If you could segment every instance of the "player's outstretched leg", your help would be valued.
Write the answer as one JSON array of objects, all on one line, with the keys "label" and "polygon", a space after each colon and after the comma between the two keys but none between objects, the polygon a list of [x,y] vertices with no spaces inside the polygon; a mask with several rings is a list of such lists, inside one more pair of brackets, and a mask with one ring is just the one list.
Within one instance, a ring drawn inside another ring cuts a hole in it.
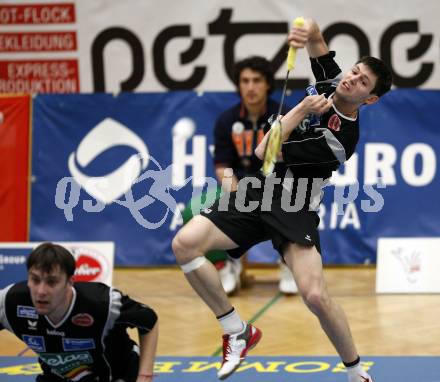
[{"label": "player's outstretched leg", "polygon": [[363,370],[351,333],[345,313],[339,305],[329,296],[322,269],[322,260],[320,255],[314,246],[307,246],[290,243],[286,248],[284,252],[284,259],[293,273],[300,293],[307,306],[318,318],[321,326],[339,354],[347,369],[348,382],[373,382],[372,378]]},{"label": "player's outstretched leg", "polygon": [[223,329],[223,362],[218,374],[219,379],[225,379],[235,371],[247,355],[248,351],[256,345],[261,337],[261,331],[250,324],[243,322],[238,314],[232,306],[222,286],[218,273],[213,264],[205,259],[204,253],[212,249],[232,249],[238,246],[221,231],[207,218],[199,215],[190,220],[179,232],[174,239],[172,245],[175,256],[187,279],[193,288],[213,312]]}]

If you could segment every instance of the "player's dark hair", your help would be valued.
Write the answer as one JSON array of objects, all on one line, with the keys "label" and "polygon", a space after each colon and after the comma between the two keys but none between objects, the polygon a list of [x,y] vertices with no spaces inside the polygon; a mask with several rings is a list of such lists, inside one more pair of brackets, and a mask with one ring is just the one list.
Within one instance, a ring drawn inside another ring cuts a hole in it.
[{"label": "player's dark hair", "polygon": [[234,67],[234,82],[237,88],[239,87],[240,76],[241,72],[245,69],[250,69],[258,72],[262,74],[265,78],[269,86],[268,93],[272,92],[274,85],[274,75],[272,67],[270,63],[266,58],[259,56],[252,56],[237,62]]},{"label": "player's dark hair", "polygon": [[74,275],[75,267],[75,260],[72,254],[65,248],[59,245],[48,242],[45,242],[36,247],[30,254],[26,262],[26,266],[28,271],[33,267],[46,273],[50,273],[55,268],[59,267],[62,272],[66,273],[67,277],[69,278]]},{"label": "player's dark hair", "polygon": [[363,56],[356,64],[362,63],[367,66],[377,77],[375,88],[370,92],[380,97],[389,91],[391,87],[392,83],[392,75],[391,71],[387,65],[381,60],[377,58],[369,56]]}]

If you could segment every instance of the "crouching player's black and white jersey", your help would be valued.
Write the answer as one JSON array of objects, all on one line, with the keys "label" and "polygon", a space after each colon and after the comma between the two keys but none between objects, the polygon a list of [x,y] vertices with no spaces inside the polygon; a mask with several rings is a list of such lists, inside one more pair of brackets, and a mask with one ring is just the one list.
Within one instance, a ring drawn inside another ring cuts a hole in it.
[{"label": "crouching player's black and white jersey", "polygon": [[[306,118],[291,134],[282,147],[283,159],[295,178],[330,178],[332,171],[336,170],[340,165],[350,158],[354,151],[359,138],[359,118],[350,118],[344,115],[333,106],[327,113],[323,114],[314,126],[310,123],[310,118]],[[341,78],[341,70],[334,60],[335,54],[333,51],[317,58],[310,58],[312,70],[317,81],[315,87],[319,95],[324,93],[326,98],[331,98]]]},{"label": "crouching player's black and white jersey", "polygon": [[111,381],[117,374],[122,375],[129,362],[134,344],[126,332],[127,327],[138,328],[140,334],[145,334],[151,330],[156,323],[157,317],[152,309],[131,299],[117,290],[101,283],[75,283],[73,287],[73,299],[64,319],[55,326],[48,317],[39,315],[33,305],[26,282],[21,282],[10,286],[0,291],[0,329],[4,328],[12,332],[39,356],[39,362],[45,374],[54,374],[67,380],[77,381],[87,376],[94,375],[101,381]]}]

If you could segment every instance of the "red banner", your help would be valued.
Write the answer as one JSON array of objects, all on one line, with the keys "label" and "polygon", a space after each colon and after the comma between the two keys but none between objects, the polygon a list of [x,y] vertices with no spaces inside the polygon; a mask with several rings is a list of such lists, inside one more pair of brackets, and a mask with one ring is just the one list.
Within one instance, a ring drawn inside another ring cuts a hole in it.
[{"label": "red banner", "polygon": [[79,91],[78,61],[75,59],[67,59],[65,60],[16,60],[6,61],[0,60],[0,93],[75,93]]},{"label": "red banner", "polygon": [[41,52],[64,51],[76,51],[77,47],[76,31],[58,31],[56,32],[24,32],[0,33],[0,52]]},{"label": "red banner", "polygon": [[30,165],[29,160],[30,142],[30,96],[0,96],[0,151],[1,155],[0,168],[0,241],[24,241],[28,240],[29,183],[30,179]]},{"label": "red banner", "polygon": [[60,24],[73,23],[76,21],[74,3],[42,3],[40,4],[23,4],[19,5],[15,4],[6,4],[0,5],[0,24],[6,25],[29,24]]}]

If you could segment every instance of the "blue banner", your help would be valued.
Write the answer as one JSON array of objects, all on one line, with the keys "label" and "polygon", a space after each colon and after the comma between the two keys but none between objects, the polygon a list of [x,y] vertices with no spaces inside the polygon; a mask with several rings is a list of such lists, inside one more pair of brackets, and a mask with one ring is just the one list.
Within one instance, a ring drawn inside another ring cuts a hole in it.
[{"label": "blue banner", "polygon": [[[114,241],[116,245],[116,265],[134,266],[176,263],[171,251],[171,240],[182,223],[179,212],[190,199],[207,188],[215,188],[214,171],[212,162],[213,126],[218,115],[239,100],[234,93],[171,92],[152,94],[39,95],[35,98],[33,110],[33,134],[31,240],[76,241]],[[436,222],[440,216],[440,207],[433,203],[439,184],[437,173],[437,154],[440,144],[433,110],[440,106],[440,91],[394,90],[378,103],[361,110],[361,137],[356,154],[333,178],[336,185],[327,186],[320,212],[322,218],[320,228],[324,262],[350,264],[375,262],[377,237],[410,236],[439,236],[440,228]],[[273,261],[278,255],[266,244],[252,252],[250,261]],[[289,104],[294,105],[303,94],[299,92],[289,97]]]},{"label": "blue banner", "polygon": [[10,284],[15,283],[22,280],[26,280],[27,278],[26,260],[30,252],[29,248],[18,248],[11,246],[3,245],[0,249],[0,289],[4,288]]}]

